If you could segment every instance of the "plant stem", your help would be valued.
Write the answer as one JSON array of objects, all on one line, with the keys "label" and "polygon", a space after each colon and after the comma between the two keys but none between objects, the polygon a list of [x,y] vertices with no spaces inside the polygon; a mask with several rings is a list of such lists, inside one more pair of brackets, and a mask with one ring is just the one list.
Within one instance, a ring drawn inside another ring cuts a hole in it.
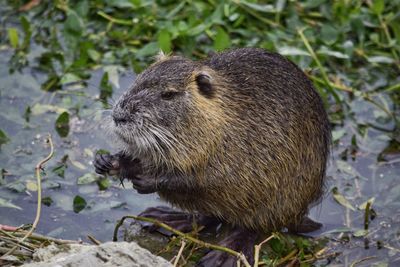
[{"label": "plant stem", "polygon": [[341,101],[338,95],[334,89],[331,85],[331,83],[329,80],[328,76],[323,67],[316,54],[312,48],[308,40],[304,34],[304,32],[303,34],[304,29],[298,29],[297,31],[301,38],[304,44],[314,60],[319,68],[326,86],[327,86],[328,91],[332,94],[335,99],[337,103],[340,103]]},{"label": "plant stem", "polygon": [[22,243],[31,235],[36,228],[38,224],[40,219],[41,209],[41,201],[42,197],[41,195],[42,191],[41,186],[41,174],[40,174],[43,164],[44,164],[51,159],[54,153],[54,148],[52,140],[50,133],[47,139],[50,145],[50,152],[47,157],[42,160],[36,165],[35,169],[36,173],[38,193],[37,194],[37,205],[36,216],[31,228],[18,242],[18,245],[15,246],[2,256],[3,257],[12,254],[19,246]]},{"label": "plant stem", "polygon": [[116,24],[132,26],[133,24],[134,23],[128,20],[124,20],[115,18],[109,15],[102,11],[98,11],[97,14],[111,22]]},{"label": "plant stem", "polygon": [[117,241],[117,236],[118,230],[125,220],[129,218],[136,220],[153,223],[155,225],[163,228],[179,236],[185,240],[199,245],[203,247],[224,252],[225,252],[239,258],[246,267],[252,267],[249,263],[243,253],[235,251],[229,248],[205,242],[201,240],[195,238],[182,232],[171,227],[157,220],[150,218],[132,215],[128,215],[121,218],[116,225],[114,230],[113,241]]}]

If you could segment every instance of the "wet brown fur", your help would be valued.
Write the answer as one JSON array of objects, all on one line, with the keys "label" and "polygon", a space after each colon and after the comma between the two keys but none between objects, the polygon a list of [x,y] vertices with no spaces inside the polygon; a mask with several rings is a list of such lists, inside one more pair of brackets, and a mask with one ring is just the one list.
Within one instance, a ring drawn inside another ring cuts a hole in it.
[{"label": "wet brown fur", "polygon": [[[327,159],[329,154],[330,134],[328,119],[321,100],[311,83],[300,69],[291,62],[280,55],[260,49],[245,48],[232,50],[214,55],[204,61],[194,62],[185,59],[192,68],[191,74],[184,78],[184,86],[176,89],[190,92],[190,102],[182,119],[182,123],[177,123],[168,129],[176,139],[166,153],[165,159],[154,164],[163,165],[171,175],[171,187],[162,189],[158,192],[161,197],[174,205],[186,210],[218,217],[232,224],[256,230],[270,231],[277,230],[289,225],[298,224],[307,212],[310,205],[318,200],[322,193]],[[214,92],[213,97],[206,97],[199,92],[195,79],[199,73],[207,73],[210,77]],[[159,65],[180,57],[164,58],[151,66],[146,80],[156,76]]]}]

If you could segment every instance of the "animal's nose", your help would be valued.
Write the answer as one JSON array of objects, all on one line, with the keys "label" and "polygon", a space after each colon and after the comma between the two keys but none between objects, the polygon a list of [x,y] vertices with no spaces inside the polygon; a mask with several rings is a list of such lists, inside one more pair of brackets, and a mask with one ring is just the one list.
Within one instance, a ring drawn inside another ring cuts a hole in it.
[{"label": "animal's nose", "polygon": [[112,113],[112,118],[115,124],[115,125],[119,126],[120,125],[128,123],[129,113],[124,109],[120,107],[122,106],[116,105],[113,110]]},{"label": "animal's nose", "polygon": [[127,119],[123,116],[122,115],[121,113],[113,112],[112,117],[114,122],[117,126],[127,123]]}]

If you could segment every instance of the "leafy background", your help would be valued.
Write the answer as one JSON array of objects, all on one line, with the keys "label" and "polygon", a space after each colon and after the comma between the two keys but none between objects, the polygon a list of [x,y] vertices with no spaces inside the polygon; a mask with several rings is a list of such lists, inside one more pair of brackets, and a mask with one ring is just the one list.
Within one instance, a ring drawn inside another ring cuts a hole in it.
[{"label": "leafy background", "polygon": [[[281,53],[295,62],[306,72],[323,98],[333,126],[333,151],[328,173],[327,192],[321,204],[311,211],[327,228],[319,235],[332,257],[318,261],[314,264],[384,266],[398,263],[399,256],[400,196],[399,176],[400,156],[399,112],[400,94],[400,1],[311,0],[307,1],[211,1],[89,0],[79,1],[14,1],[0,0],[0,169],[0,223],[15,225],[31,222],[34,212],[36,187],[33,175],[33,167],[47,152],[48,146],[42,141],[47,132],[52,133],[56,146],[55,156],[45,169],[43,202],[46,206],[38,232],[64,238],[84,238],[90,232],[101,240],[109,240],[116,219],[127,213],[136,213],[159,202],[154,196],[139,196],[131,188],[124,189],[115,181],[94,175],[91,163],[95,151],[100,148],[111,150],[101,126],[101,120],[113,102],[134,79],[134,74],[143,70],[160,50],[181,54],[194,59],[201,59],[213,52],[235,47],[260,47]],[[284,243],[275,243],[263,260],[272,263],[289,252]],[[308,244],[296,247],[300,250],[296,255],[304,264],[310,264],[305,254]],[[372,204],[366,215],[366,204],[369,200]]]}]

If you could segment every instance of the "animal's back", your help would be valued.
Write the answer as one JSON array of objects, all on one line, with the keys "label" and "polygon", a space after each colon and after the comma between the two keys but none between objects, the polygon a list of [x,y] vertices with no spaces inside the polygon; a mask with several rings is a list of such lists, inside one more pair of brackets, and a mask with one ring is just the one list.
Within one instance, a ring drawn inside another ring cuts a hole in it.
[{"label": "animal's back", "polygon": [[220,96],[226,114],[230,119],[229,127],[225,130],[223,139],[215,154],[209,160],[208,166],[197,182],[195,193],[186,195],[179,194],[169,195],[167,199],[180,207],[220,217],[234,224],[256,229],[271,230],[298,223],[307,211],[309,204],[318,200],[322,192],[327,157],[329,152],[330,134],[328,121],[321,99],[303,72],[291,62],[280,55],[260,49],[244,48],[217,54],[202,63],[214,70],[225,79],[224,91]]}]

